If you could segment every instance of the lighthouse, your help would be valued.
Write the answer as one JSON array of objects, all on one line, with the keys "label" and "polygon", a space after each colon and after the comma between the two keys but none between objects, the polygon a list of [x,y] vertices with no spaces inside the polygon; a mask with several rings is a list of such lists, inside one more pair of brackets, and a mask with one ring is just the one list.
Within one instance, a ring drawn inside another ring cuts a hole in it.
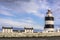
[{"label": "lighthouse", "polygon": [[45,32],[54,32],[54,18],[52,14],[51,10],[48,10],[48,11],[45,17],[45,27],[44,28]]}]

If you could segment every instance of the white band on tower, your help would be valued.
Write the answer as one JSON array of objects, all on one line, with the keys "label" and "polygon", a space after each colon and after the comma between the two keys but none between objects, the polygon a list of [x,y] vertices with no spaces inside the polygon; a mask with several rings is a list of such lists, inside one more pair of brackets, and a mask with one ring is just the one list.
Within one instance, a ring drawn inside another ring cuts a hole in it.
[{"label": "white band on tower", "polygon": [[48,20],[50,21],[45,21],[45,24],[54,24],[54,21]]}]

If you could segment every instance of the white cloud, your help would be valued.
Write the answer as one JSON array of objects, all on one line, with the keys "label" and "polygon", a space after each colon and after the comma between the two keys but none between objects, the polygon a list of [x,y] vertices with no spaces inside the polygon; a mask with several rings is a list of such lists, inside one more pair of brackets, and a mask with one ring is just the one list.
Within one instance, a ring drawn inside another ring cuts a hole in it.
[{"label": "white cloud", "polygon": [[[8,1],[6,2],[6,1],[4,2],[5,3],[4,6],[5,8],[7,8],[8,11],[10,9],[10,10],[16,11],[19,16],[19,14],[18,13],[22,14],[21,13],[25,13],[25,12],[29,14],[32,14],[38,17],[43,17],[45,15],[41,13],[39,13],[39,10],[41,10],[41,9],[48,9],[49,8],[49,5],[47,5],[48,3],[46,2],[46,0],[44,0],[42,1],[42,0],[38,0],[38,1],[37,0],[29,0],[29,1],[26,0],[26,1],[24,0],[22,1],[22,0],[20,1],[20,0],[18,0],[16,1],[16,0],[14,2],[9,2]],[[11,15],[11,13],[8,14],[5,14],[5,15]],[[8,8],[10,8],[8,9]],[[12,0],[11,0],[12,1]]]},{"label": "white cloud", "polygon": [[2,14],[8,16],[14,16],[8,11],[4,10],[0,10],[0,14]]},{"label": "white cloud", "polygon": [[40,9],[46,10],[51,9],[51,8],[48,1],[46,0],[39,0],[38,2]]},{"label": "white cloud", "polygon": [[26,11],[28,13],[36,13],[34,12],[38,11],[39,7],[38,4],[34,3],[36,2],[31,2],[26,4],[24,5],[26,6],[22,5],[25,7],[21,8]]},{"label": "white cloud", "polygon": [[9,19],[4,19],[0,18],[0,22],[1,26],[8,26],[19,27],[17,28],[22,27],[26,27],[24,26],[28,27],[32,27],[36,29],[41,29],[39,30],[43,29],[43,26],[36,24],[32,23],[28,23],[31,21],[27,22],[22,21],[20,22]]},{"label": "white cloud", "polygon": [[33,15],[38,16],[36,17],[43,18],[44,16],[44,14],[36,12],[37,13],[33,13]]},{"label": "white cloud", "polygon": [[[28,3],[25,3],[24,5],[22,5],[22,10],[26,12],[29,14],[29,13],[34,15],[40,18],[40,17],[44,17],[44,14],[41,13],[40,14],[38,10],[42,8],[44,9],[43,7],[46,7],[44,6],[42,7],[42,6],[40,6],[35,2],[35,0]],[[46,6],[47,7],[47,6]]]},{"label": "white cloud", "polygon": [[21,21],[29,23],[33,23],[33,20],[27,19],[29,20],[22,19]]}]

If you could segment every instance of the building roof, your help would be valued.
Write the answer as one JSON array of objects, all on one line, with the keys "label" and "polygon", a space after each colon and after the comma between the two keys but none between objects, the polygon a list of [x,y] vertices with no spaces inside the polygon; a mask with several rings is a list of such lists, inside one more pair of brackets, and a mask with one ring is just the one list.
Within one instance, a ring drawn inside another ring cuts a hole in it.
[{"label": "building roof", "polygon": [[13,29],[13,27],[2,27],[2,29]]},{"label": "building roof", "polygon": [[29,30],[33,30],[33,28],[23,28]]},{"label": "building roof", "polygon": [[13,30],[13,32],[20,32],[17,30]]}]

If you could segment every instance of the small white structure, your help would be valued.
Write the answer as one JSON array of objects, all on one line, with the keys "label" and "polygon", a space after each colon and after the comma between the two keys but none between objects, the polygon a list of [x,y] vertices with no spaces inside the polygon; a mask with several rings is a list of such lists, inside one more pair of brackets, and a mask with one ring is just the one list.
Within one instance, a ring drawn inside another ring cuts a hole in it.
[{"label": "small white structure", "polygon": [[13,27],[2,27],[2,32],[5,33],[12,33],[13,31]]},{"label": "small white structure", "polygon": [[33,28],[25,27],[24,26],[25,33],[33,33]]},{"label": "small white structure", "polygon": [[60,28],[59,28],[55,30],[57,31],[55,32],[60,32]]}]

